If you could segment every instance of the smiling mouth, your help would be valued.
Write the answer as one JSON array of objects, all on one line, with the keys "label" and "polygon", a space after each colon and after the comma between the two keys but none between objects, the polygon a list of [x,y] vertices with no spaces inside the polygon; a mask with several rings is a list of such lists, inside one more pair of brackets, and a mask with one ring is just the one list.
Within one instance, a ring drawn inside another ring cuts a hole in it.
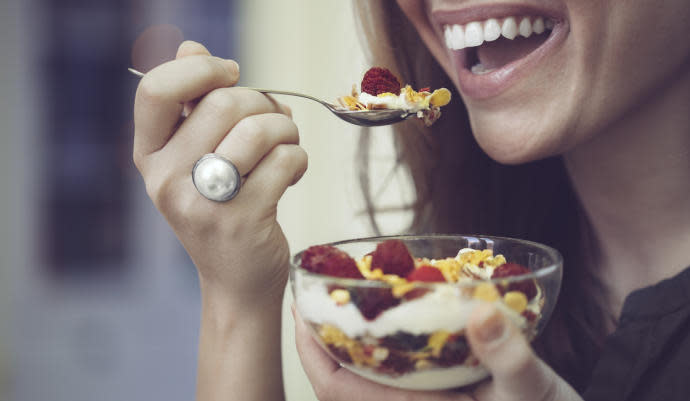
[{"label": "smiling mouth", "polygon": [[556,23],[553,19],[540,16],[510,16],[502,18],[490,18],[485,20],[469,22],[465,24],[451,24],[443,25],[443,31],[446,47],[457,55],[463,68],[470,70],[474,75],[481,75],[493,72],[512,62],[523,58],[541,46],[550,36]]}]

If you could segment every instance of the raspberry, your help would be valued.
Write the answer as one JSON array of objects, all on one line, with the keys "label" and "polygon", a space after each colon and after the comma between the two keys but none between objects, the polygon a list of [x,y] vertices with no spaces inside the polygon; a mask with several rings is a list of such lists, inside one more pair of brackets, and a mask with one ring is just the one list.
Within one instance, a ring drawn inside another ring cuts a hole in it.
[{"label": "raspberry", "polygon": [[400,300],[394,297],[390,288],[369,287],[371,288],[359,288],[351,290],[351,300],[357,307],[362,315],[368,320],[373,320],[386,309],[396,306],[400,303]]},{"label": "raspberry", "polygon": [[399,351],[417,351],[427,346],[429,336],[425,334],[418,335],[414,335],[407,332],[397,331],[395,334],[387,336],[380,340],[380,345],[387,348]]},{"label": "raspberry", "polygon": [[404,374],[413,371],[415,366],[415,361],[404,353],[401,353],[391,350],[388,357],[385,359],[377,369],[378,372],[394,376]]},{"label": "raspberry", "polygon": [[453,335],[443,347],[440,356],[437,361],[438,364],[445,367],[462,364],[469,355],[469,348],[464,336],[457,335]]},{"label": "raspberry", "polygon": [[399,240],[387,240],[377,245],[376,249],[372,254],[371,269],[380,268],[384,274],[394,274],[403,277],[407,276],[414,268],[414,261],[405,244]]},{"label": "raspberry", "polygon": [[442,273],[439,269],[428,265],[424,265],[419,267],[414,270],[406,277],[408,281],[434,282],[445,282],[445,279]]},{"label": "raspberry", "polygon": [[521,315],[526,318],[527,321],[531,323],[532,323],[537,319],[537,315],[533,312],[527,309],[523,311]]},{"label": "raspberry", "polygon": [[[524,293],[528,300],[531,300],[537,293],[537,289],[533,280],[525,280],[508,284],[507,289],[505,285],[498,286],[502,294],[508,291],[519,291]],[[530,273],[530,270],[523,266],[515,263],[505,263],[505,264],[498,266],[494,271],[491,277],[492,279],[501,278]]]},{"label": "raspberry", "polygon": [[327,275],[336,277],[362,279],[364,278],[360,272],[354,260],[347,253],[332,246],[322,245],[317,245],[309,248],[303,252],[301,262],[302,268],[314,273]]},{"label": "raspberry", "polygon": [[427,294],[430,290],[425,288],[413,288],[413,289],[407,292],[403,295],[403,299],[407,301],[410,301],[421,297]]},{"label": "raspberry", "polygon": [[369,94],[375,96],[381,93],[389,92],[398,95],[400,94],[401,84],[395,75],[389,70],[385,68],[373,67],[366,72],[361,83],[361,91]]}]

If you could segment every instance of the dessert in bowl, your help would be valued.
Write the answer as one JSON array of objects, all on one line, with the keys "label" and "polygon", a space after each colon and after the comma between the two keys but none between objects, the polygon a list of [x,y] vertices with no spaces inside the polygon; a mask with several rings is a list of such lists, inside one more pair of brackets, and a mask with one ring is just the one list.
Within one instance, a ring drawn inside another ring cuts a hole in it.
[{"label": "dessert in bowl", "polygon": [[474,356],[465,337],[465,330],[472,311],[483,303],[491,303],[521,329],[531,341],[547,323],[558,295],[562,273],[562,258],[556,250],[534,242],[498,237],[446,235],[364,238],[310,247],[294,256],[291,271],[291,284],[297,309],[319,344],[340,364],[355,373],[376,382],[405,389],[432,390],[455,388],[478,382],[490,374]]}]

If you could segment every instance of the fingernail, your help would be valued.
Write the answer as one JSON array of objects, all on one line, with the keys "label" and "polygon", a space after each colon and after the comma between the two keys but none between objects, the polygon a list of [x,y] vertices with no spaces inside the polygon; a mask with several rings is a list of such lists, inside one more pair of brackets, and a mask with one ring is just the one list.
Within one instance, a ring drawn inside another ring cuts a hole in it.
[{"label": "fingernail", "polygon": [[477,333],[480,340],[485,343],[499,342],[502,338],[506,330],[505,320],[502,314],[498,310],[493,307],[488,308],[484,308],[480,311],[478,319],[479,323]]}]

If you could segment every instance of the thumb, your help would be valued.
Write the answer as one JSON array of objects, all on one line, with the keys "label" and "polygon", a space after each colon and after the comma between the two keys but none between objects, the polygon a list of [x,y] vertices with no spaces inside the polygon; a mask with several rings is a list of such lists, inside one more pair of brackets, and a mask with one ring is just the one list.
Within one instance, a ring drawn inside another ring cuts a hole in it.
[{"label": "thumb", "polygon": [[210,56],[211,54],[205,46],[200,43],[190,40],[186,40],[181,43],[178,48],[176,56],[176,59],[196,55],[205,55]]},{"label": "thumb", "polygon": [[[185,40],[178,47],[176,55],[176,59],[193,56],[211,56],[210,52],[203,44],[193,41],[189,40]],[[191,113],[198,103],[199,99],[194,99],[196,100],[189,101],[184,104],[182,115],[186,117]]]},{"label": "thumb", "polygon": [[494,381],[486,388],[496,399],[509,400],[554,400],[559,390],[559,382],[567,386],[552,370],[535,355],[526,339],[519,329],[494,306],[487,303],[477,308],[472,315],[468,324],[467,335],[469,342],[474,354],[491,373]]}]

